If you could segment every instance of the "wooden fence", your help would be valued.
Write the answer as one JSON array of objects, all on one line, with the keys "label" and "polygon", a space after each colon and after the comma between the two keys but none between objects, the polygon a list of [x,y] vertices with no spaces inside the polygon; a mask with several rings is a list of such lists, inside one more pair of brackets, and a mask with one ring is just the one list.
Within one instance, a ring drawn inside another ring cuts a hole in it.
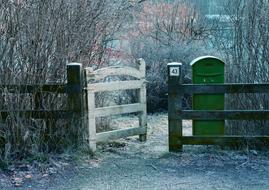
[{"label": "wooden fence", "polygon": [[[147,126],[146,99],[145,69],[145,63],[143,59],[139,59],[138,62],[139,66],[139,70],[129,67],[109,67],[100,69],[95,71],[91,68],[85,68],[86,81],[97,81],[105,78],[109,76],[118,76],[123,75],[130,76],[136,79],[136,80],[106,82],[88,83],[86,89],[87,90],[88,116],[89,145],[92,151],[96,151],[96,142],[105,142],[109,140],[126,137],[130,136],[139,135],[141,141],[145,141],[146,139]],[[99,117],[109,116],[113,115],[130,113],[134,113],[139,112],[139,127],[130,128],[98,133],[96,133],[96,118]],[[105,107],[96,108],[95,103],[95,93],[98,92],[111,91],[124,90],[128,90],[131,89],[139,89],[139,102],[137,103]]]},{"label": "wooden fence", "polygon": [[[72,63],[67,65],[67,84],[56,84],[34,85],[0,85],[0,94],[5,93],[12,93],[21,94],[25,93],[32,94],[34,101],[34,105],[33,109],[29,110],[0,110],[0,120],[6,120],[11,113],[16,113],[15,114],[25,118],[46,119],[65,119],[75,117],[82,117],[82,110],[83,88],[82,83],[83,85],[82,75],[81,64],[76,63]],[[68,94],[68,107],[64,110],[46,110],[42,108],[42,98],[41,92],[50,92],[60,94]]]},{"label": "wooden fence", "polygon": [[177,152],[182,150],[182,145],[237,145],[242,143],[261,142],[269,144],[269,136],[230,136],[226,135],[212,136],[182,136],[182,119],[197,120],[269,120],[269,110],[227,110],[223,111],[217,110],[182,110],[182,99],[184,94],[212,94],[235,93],[269,93],[269,84],[212,84],[208,85],[198,84],[182,84],[182,73],[181,69],[182,65],[179,63],[170,63],[168,66],[168,106],[169,134],[169,151],[173,151]]},{"label": "wooden fence", "polygon": [[[88,127],[89,134],[88,137],[90,147],[94,152],[96,149],[96,142],[104,142],[109,140],[131,136],[135,135],[139,135],[141,141],[145,141],[147,129],[146,96],[145,71],[145,63],[143,59],[138,59],[139,70],[129,67],[110,67],[104,68],[94,71],[90,68],[82,69],[82,65],[78,63],[72,63],[67,65],[67,84],[29,85],[0,85],[0,93],[26,93],[33,94],[33,98],[35,102],[34,108],[30,110],[0,110],[0,120],[6,120],[12,112],[24,118],[47,119],[72,119],[72,124],[75,128],[80,129],[80,127]],[[95,108],[95,92],[126,90],[128,89],[139,89],[139,101],[138,103],[108,107]],[[96,117],[104,117],[119,114],[134,113],[139,112],[139,127],[100,133],[96,133]],[[46,110],[42,108],[42,92],[50,92],[60,94],[67,94],[68,96],[67,108],[63,110]],[[91,83],[87,84],[88,79],[97,81],[113,75],[126,75],[137,79],[136,80],[120,81],[116,81],[105,83]]]}]

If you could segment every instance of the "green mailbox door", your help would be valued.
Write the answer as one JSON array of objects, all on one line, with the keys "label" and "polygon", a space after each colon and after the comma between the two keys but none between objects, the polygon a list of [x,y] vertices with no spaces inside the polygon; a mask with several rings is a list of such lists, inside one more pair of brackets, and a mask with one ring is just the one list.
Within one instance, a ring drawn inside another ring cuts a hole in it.
[{"label": "green mailbox door", "polygon": [[[204,57],[199,57],[191,62],[192,70],[192,78],[193,84],[211,84],[224,83],[224,69],[225,63],[219,59],[215,57],[211,56],[202,56]],[[193,94],[193,110],[224,110],[224,94]],[[193,135],[224,135],[224,128],[225,120],[193,120]]]}]

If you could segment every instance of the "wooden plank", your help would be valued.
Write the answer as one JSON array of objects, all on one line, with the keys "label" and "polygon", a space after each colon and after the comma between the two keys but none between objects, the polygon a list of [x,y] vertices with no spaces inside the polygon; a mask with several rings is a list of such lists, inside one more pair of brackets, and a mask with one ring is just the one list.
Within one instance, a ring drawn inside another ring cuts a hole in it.
[{"label": "wooden plank", "polygon": [[21,117],[29,118],[42,119],[48,119],[52,118],[55,119],[66,119],[71,117],[73,113],[71,111],[63,110],[56,110],[52,111],[42,110],[38,111],[28,110],[22,110],[24,111],[19,110],[15,110],[13,111],[0,111],[0,119],[5,120],[8,116],[13,115],[11,116],[17,115]]},{"label": "wooden plank", "polygon": [[236,84],[230,83],[232,84],[212,84],[208,85],[200,84],[188,84],[178,85],[178,90],[182,91],[183,93],[194,94],[200,94],[198,93],[205,94],[214,94],[233,93],[269,93],[269,84],[265,83],[259,84],[248,84],[250,83],[244,84]]},{"label": "wooden plank", "polygon": [[88,87],[85,89],[96,92],[109,91],[123,90],[132,89],[139,89],[143,85],[145,81],[143,80],[133,80],[129,81],[116,81],[104,83],[96,83],[88,84]]},{"label": "wooden plank", "polygon": [[209,110],[211,111],[205,110],[184,110],[180,111],[180,109],[177,113],[178,117],[184,119],[203,120],[221,120],[225,119],[232,120],[269,120],[269,110],[259,110],[261,111],[255,110],[227,110],[223,111],[219,110]]},{"label": "wooden plank", "polygon": [[131,136],[139,135],[141,134],[145,134],[147,130],[145,127],[137,127],[133,128],[123,129],[111,131],[99,133],[97,133],[97,142],[107,142],[107,141],[121,138],[125,138]]},{"label": "wooden plank", "polygon": [[136,103],[134,104],[130,104],[114,106],[107,107],[95,108],[95,116],[97,117],[101,117],[115,115],[121,114],[132,113],[143,111],[143,105],[139,104],[141,103]]},{"label": "wooden plank", "polygon": [[180,142],[181,143],[187,145],[234,145],[250,143],[264,143],[269,144],[269,136],[184,136],[179,140]]},{"label": "wooden plank", "polygon": [[44,92],[49,92],[62,93],[66,93],[66,85],[62,84],[56,84],[52,85],[0,85],[0,93],[6,92],[13,93],[27,93]]},{"label": "wooden plank", "polygon": [[124,67],[112,66],[114,67],[109,67],[103,68],[93,71],[92,72],[92,68],[86,68],[87,72],[87,78],[91,78],[96,80],[100,80],[108,76],[116,76],[125,75],[134,77],[140,79],[142,76],[140,71],[134,68],[130,67]]}]

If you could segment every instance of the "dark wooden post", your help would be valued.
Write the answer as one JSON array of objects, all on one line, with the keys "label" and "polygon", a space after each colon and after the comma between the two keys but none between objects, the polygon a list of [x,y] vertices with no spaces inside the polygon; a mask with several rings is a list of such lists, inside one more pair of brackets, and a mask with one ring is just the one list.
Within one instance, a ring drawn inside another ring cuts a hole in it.
[{"label": "dark wooden post", "polygon": [[82,123],[83,115],[83,86],[84,84],[83,79],[82,68],[82,64],[78,63],[69,63],[71,64],[67,64],[67,78],[68,104],[69,110],[73,111],[72,124],[72,132],[75,132],[74,137],[79,138],[80,131],[84,131],[82,129],[83,121]]},{"label": "dark wooden post", "polygon": [[182,150],[182,145],[180,141],[182,136],[182,119],[179,117],[181,116],[175,113],[179,111],[182,109],[182,98],[183,94],[181,94],[180,87],[182,83],[182,74],[181,70],[182,64],[180,63],[170,63],[167,65],[168,69],[168,122],[169,132],[168,130],[169,136],[169,151],[172,152],[178,152]]}]

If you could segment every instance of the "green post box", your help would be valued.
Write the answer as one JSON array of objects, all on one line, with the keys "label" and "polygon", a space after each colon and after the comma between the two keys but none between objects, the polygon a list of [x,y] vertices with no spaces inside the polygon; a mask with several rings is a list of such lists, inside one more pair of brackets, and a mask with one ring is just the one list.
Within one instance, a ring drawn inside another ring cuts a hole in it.
[{"label": "green post box", "polygon": [[[192,78],[193,84],[211,84],[224,83],[224,71],[225,63],[219,59],[215,57],[211,56],[203,56],[199,57],[191,62],[192,70]],[[193,110],[224,110],[224,94],[193,94]],[[193,120],[193,135],[201,135],[199,136],[208,135],[224,135],[224,130],[225,120]]]}]

